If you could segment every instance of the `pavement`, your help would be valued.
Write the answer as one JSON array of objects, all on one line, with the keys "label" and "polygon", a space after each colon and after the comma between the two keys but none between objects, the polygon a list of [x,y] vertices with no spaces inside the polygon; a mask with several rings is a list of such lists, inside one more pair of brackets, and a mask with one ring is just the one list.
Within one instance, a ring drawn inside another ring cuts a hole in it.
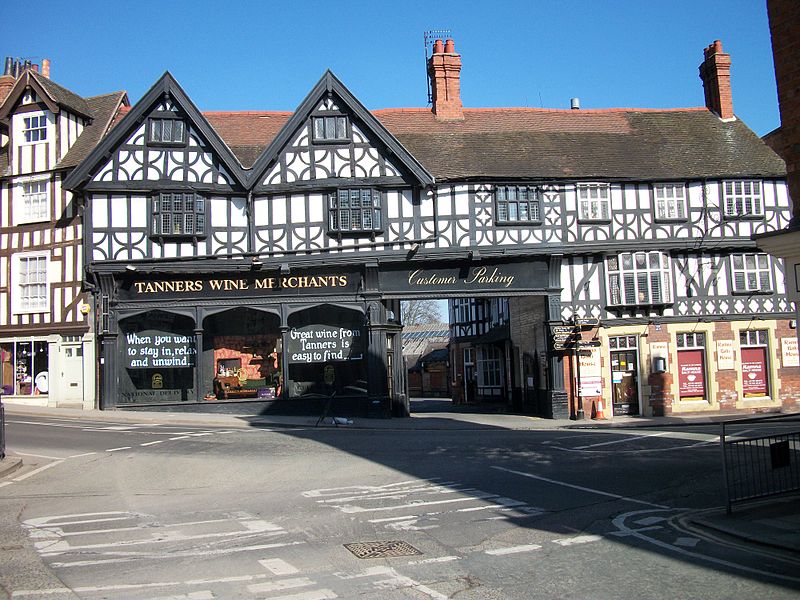
[{"label": "pavement", "polygon": [[[446,399],[412,400],[412,415],[408,418],[384,419],[329,417],[320,422],[316,416],[245,415],[151,411],[107,411],[41,407],[4,403],[6,415],[44,416],[94,421],[128,422],[142,424],[156,423],[195,426],[214,426],[230,428],[275,427],[380,430],[523,430],[541,430],[606,428],[617,429],[656,427],[664,428],[729,422],[736,417],[716,415],[712,416],[660,417],[621,416],[600,420],[586,418],[582,420],[550,419],[488,411],[474,413],[475,407],[455,407]],[[800,555],[800,492],[759,501],[734,505],[731,515],[722,507],[693,511],[684,516],[683,521],[691,526],[721,537],[731,538],[762,548],[769,548]],[[13,472],[23,464],[11,451],[0,463],[0,479],[13,476]]]}]

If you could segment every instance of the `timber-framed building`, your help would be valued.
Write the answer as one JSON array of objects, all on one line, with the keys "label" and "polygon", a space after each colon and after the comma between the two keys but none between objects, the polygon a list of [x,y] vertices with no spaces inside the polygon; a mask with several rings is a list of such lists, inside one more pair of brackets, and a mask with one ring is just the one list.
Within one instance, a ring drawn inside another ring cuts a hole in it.
[{"label": "timber-framed building", "polygon": [[552,110],[463,108],[460,95],[461,58],[451,41],[437,40],[428,64],[433,108],[369,110],[330,72],[325,73],[294,112],[202,113],[167,72],[68,177],[65,183],[86,205],[83,251],[99,343],[102,407],[238,411],[317,412],[327,405],[349,414],[402,416],[409,412],[400,344],[400,300],[447,297],[456,315],[450,365],[454,393],[493,396],[514,409],[557,418],[587,414],[645,414],[770,411],[795,406],[800,365],[781,263],[756,250],[751,235],[784,228],[790,218],[784,164],[731,110],[728,57],[718,42],[707,47],[701,70],[707,106],[685,109]]},{"label": "timber-framed building", "polygon": [[83,289],[84,272],[81,208],[63,184],[64,176],[81,161],[108,130],[120,109],[129,104],[124,91],[84,98],[50,80],[50,60],[43,59],[41,66],[7,57],[0,81],[0,252],[0,364],[1,390],[5,401],[42,405],[94,407],[96,392],[96,346],[87,296]]}]

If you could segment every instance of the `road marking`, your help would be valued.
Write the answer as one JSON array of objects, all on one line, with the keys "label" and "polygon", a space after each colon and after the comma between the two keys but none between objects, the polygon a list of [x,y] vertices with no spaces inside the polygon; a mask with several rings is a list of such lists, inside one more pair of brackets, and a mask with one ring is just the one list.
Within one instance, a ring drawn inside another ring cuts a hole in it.
[{"label": "road marking", "polygon": [[543,481],[549,483],[583,491],[616,499],[644,505],[661,509],[668,509],[669,507],[653,503],[602,491],[586,487],[559,481],[525,472],[510,469],[498,466],[491,466],[491,468],[529,478]]},{"label": "road marking", "polygon": [[18,477],[12,479],[12,481],[17,482],[22,481],[45,470],[58,465],[65,461],[61,459],[38,468],[25,474]]},{"label": "road marking", "polygon": [[182,436],[168,438],[169,441],[174,441],[178,440],[189,439],[189,435],[180,435]]},{"label": "road marking", "polygon": [[637,441],[642,438],[657,437],[669,434],[673,432],[661,432],[645,434],[632,433],[626,438],[582,446],[575,447],[574,450],[580,450],[628,442],[631,441]]},{"label": "road marking", "polygon": [[149,446],[163,443],[163,442],[167,440],[156,440],[158,441],[154,441],[145,443],[141,443],[140,446]]},{"label": "road marking", "polygon": [[634,512],[625,513],[614,518],[612,522],[619,531],[674,553],[689,557],[696,560],[709,562],[739,571],[744,571],[761,575],[767,577],[796,583],[800,582],[800,578],[786,575],[777,574],[771,571],[760,570],[741,563],[736,563],[695,552],[682,548],[673,544],[661,541],[641,534],[639,530],[629,528],[625,523],[626,519],[649,511],[632,511]]},{"label": "road marking", "polygon": [[106,449],[106,452],[114,452],[118,451],[131,449],[130,445],[125,447],[121,447],[110,449]]},{"label": "road marking", "polygon": [[67,457],[69,459],[77,458],[86,456],[95,455],[98,453],[96,452],[87,452],[85,453],[72,455]]},{"label": "road marking", "polygon": [[448,600],[448,596],[440,593],[408,577],[398,574],[395,569],[388,567],[372,567],[356,574],[338,573],[334,574],[341,579],[347,580],[379,576],[389,576],[389,578],[384,580],[373,582],[373,585],[382,591],[389,589],[398,589],[409,588],[426,595],[435,600]]},{"label": "road marking", "polygon": [[313,586],[315,582],[307,578],[303,577],[301,578],[287,579],[247,585],[247,590],[254,594],[269,592],[280,591],[295,588]]},{"label": "road marking", "polygon": [[218,556],[242,552],[266,550],[277,548],[305,544],[303,540],[293,542],[265,544],[216,550],[171,552],[150,553],[134,552],[125,553],[117,552],[108,554],[114,556],[123,556],[119,558],[112,558],[89,561],[58,562],[50,563],[49,566],[55,568],[66,568],[90,566],[129,562],[146,559],[159,560],[176,558],[195,557]]},{"label": "road marking", "polygon": [[213,600],[215,597],[213,593],[209,590],[205,590],[203,591],[191,592],[187,594],[172,595],[168,596],[162,596],[149,599],[151,600]]},{"label": "road marking", "polygon": [[270,600],[332,600],[338,598],[338,597],[332,590],[326,589],[304,592],[299,594],[283,595],[270,598]]},{"label": "road marking", "polygon": [[421,560],[411,561],[406,564],[410,565],[420,565],[438,563],[443,563],[461,560],[461,557],[455,556],[444,556],[442,557],[433,558],[425,559]]},{"label": "road marking", "polygon": [[520,553],[528,552],[536,550],[541,549],[541,546],[536,544],[531,544],[527,545],[523,545],[511,547],[489,550],[485,551],[485,554],[496,556],[506,555]]},{"label": "road marking", "polygon": [[599,535],[584,535],[570,538],[565,538],[553,540],[551,541],[554,543],[565,547],[568,546],[584,544],[602,540],[604,538]]},{"label": "road marking", "polygon": [[272,558],[268,559],[263,559],[258,561],[264,568],[270,571],[273,575],[280,576],[295,574],[299,572],[299,570],[284,560],[279,558]]},{"label": "road marking", "polygon": [[58,456],[58,457],[54,456],[42,455],[38,454],[18,452],[13,453],[19,456],[38,458],[41,458],[49,460],[64,460],[65,457]]}]

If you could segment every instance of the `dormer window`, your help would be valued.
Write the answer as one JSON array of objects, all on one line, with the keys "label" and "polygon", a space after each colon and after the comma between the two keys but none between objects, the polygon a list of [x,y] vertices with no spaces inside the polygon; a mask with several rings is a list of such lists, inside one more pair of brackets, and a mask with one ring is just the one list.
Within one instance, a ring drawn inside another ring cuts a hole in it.
[{"label": "dormer window", "polygon": [[24,118],[24,136],[27,143],[37,142],[46,140],[47,136],[47,120],[45,115],[37,115]]},{"label": "dormer window", "polygon": [[180,145],[185,144],[186,132],[184,121],[178,118],[162,118],[151,118],[149,121],[149,139],[152,144],[160,145],[164,144],[175,145]]},{"label": "dormer window", "polygon": [[348,141],[350,138],[348,131],[348,120],[346,116],[325,116],[323,117],[316,117],[312,118],[313,124],[314,141],[323,141],[327,142],[340,141]]}]

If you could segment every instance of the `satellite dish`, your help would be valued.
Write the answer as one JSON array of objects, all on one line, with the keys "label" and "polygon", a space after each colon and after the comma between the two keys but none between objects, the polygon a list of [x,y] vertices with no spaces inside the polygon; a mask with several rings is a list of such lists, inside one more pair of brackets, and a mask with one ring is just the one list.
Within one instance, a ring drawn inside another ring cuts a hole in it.
[{"label": "satellite dish", "polygon": [[34,380],[36,388],[40,393],[48,393],[49,388],[48,377],[48,371],[43,371],[36,375]]}]

